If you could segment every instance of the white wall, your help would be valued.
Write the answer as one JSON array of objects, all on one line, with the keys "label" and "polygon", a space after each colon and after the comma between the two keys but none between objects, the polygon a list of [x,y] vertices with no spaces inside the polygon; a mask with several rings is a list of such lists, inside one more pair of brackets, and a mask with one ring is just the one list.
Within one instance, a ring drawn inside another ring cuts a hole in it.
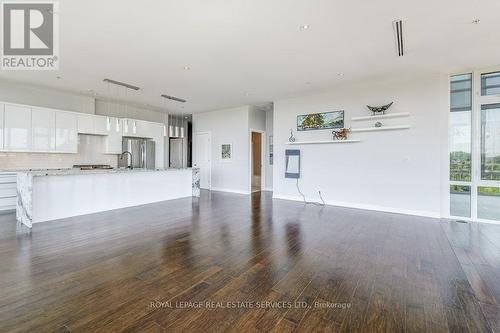
[{"label": "white wall", "polygon": [[[285,162],[285,148],[301,149],[301,170],[300,187],[308,200],[319,200],[318,189],[322,192],[324,200],[330,204],[438,217],[441,213],[443,193],[443,162],[446,155],[447,105],[443,96],[447,96],[447,78],[437,75],[416,78],[395,78],[348,84],[320,94],[274,102],[274,147],[275,153],[273,183],[275,197],[297,200],[302,200],[296,188],[295,180],[284,178]],[[361,139],[360,143],[285,146],[292,127],[298,141],[331,140],[331,130],[296,132],[296,115],[339,110],[345,110],[346,127],[362,127],[373,126],[374,120],[367,123],[351,122],[351,117],[369,115],[366,105],[381,105],[394,101],[389,113],[408,112],[412,114],[410,118],[399,118],[383,121],[384,125],[399,124],[408,124],[412,126],[410,130],[352,133],[350,137]]]},{"label": "white wall", "polygon": [[94,114],[95,110],[94,105],[94,98],[87,96],[66,92],[48,88],[9,81],[0,80],[0,101],[23,104],[45,107],[69,111]]},{"label": "white wall", "polygon": [[[243,106],[235,108],[193,114],[193,145],[195,142],[194,137],[197,132],[211,132],[212,140],[212,153],[211,186],[212,190],[220,190],[241,193],[249,193],[249,106]],[[221,161],[220,156],[221,150],[220,145],[223,143],[232,143],[233,147],[233,158],[230,162]]]}]

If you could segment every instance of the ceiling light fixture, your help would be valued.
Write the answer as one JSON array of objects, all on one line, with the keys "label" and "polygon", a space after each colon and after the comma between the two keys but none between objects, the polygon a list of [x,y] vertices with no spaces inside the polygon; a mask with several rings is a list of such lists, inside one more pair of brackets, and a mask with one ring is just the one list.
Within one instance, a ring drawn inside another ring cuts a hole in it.
[{"label": "ceiling light fixture", "polygon": [[191,69],[190,66],[184,66],[184,68],[183,66],[184,70],[190,70]]},{"label": "ceiling light fixture", "polygon": [[300,30],[306,30],[310,28],[311,27],[307,24],[303,24],[305,25],[301,25],[300,28],[299,26]]},{"label": "ceiling light fixture", "polygon": [[164,94],[162,94],[161,97],[171,100],[183,103],[188,102],[184,99],[183,99],[176,97]]},{"label": "ceiling light fixture", "polygon": [[475,24],[479,24],[481,22],[480,19],[477,18],[471,21],[473,22],[471,23]]},{"label": "ceiling light fixture", "polygon": [[393,25],[396,43],[396,48],[398,56],[400,57],[404,56],[404,52],[403,31],[403,24],[402,20],[395,20],[394,22],[393,20]]},{"label": "ceiling light fixture", "polygon": [[337,73],[337,76],[342,77],[344,76],[344,73]]},{"label": "ceiling light fixture", "polygon": [[106,78],[102,81],[109,83],[125,87],[130,89],[137,90],[135,91],[140,90],[140,88],[136,86],[126,83],[110,79]]}]

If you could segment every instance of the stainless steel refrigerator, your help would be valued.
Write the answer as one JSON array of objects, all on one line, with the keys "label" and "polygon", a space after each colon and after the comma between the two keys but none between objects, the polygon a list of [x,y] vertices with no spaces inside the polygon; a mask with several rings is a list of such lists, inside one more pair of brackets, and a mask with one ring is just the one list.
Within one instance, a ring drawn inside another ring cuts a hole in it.
[{"label": "stainless steel refrigerator", "polygon": [[122,150],[123,152],[127,151],[131,153],[131,157],[129,154],[123,154],[119,160],[118,167],[127,167],[131,166],[134,168],[138,168],[155,169],[155,142],[151,140],[135,138],[125,138],[124,136],[122,143]]}]

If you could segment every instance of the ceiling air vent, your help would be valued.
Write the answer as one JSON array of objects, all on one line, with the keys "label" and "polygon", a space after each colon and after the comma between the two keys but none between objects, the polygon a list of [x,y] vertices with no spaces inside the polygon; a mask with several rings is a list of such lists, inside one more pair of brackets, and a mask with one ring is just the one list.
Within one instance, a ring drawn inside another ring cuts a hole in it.
[{"label": "ceiling air vent", "polygon": [[393,22],[393,26],[395,35],[396,43],[396,48],[398,56],[400,57],[404,56],[404,51],[403,30],[403,21],[401,20],[397,20]]},{"label": "ceiling air vent", "polygon": [[164,94],[162,94],[161,97],[163,97],[167,99],[183,103],[187,102],[185,101],[187,100],[176,97]]},{"label": "ceiling air vent", "polygon": [[125,87],[131,89],[136,90],[136,91],[140,89],[139,87],[126,83],[110,79],[106,78],[102,81],[109,83]]}]

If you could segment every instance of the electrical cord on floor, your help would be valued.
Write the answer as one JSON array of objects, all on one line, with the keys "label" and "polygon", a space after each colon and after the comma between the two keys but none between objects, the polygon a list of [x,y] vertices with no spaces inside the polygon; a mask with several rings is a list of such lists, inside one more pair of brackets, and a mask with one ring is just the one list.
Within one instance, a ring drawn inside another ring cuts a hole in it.
[{"label": "electrical cord on floor", "polygon": [[320,199],[321,199],[322,203],[316,202],[311,202],[307,201],[305,196],[301,191],[299,185],[299,180],[297,177],[296,182],[296,186],[299,193],[302,197],[303,199],[303,201],[306,205],[309,204],[320,206],[324,206],[326,205],[324,200],[323,199],[321,192],[322,191],[318,191]]}]

